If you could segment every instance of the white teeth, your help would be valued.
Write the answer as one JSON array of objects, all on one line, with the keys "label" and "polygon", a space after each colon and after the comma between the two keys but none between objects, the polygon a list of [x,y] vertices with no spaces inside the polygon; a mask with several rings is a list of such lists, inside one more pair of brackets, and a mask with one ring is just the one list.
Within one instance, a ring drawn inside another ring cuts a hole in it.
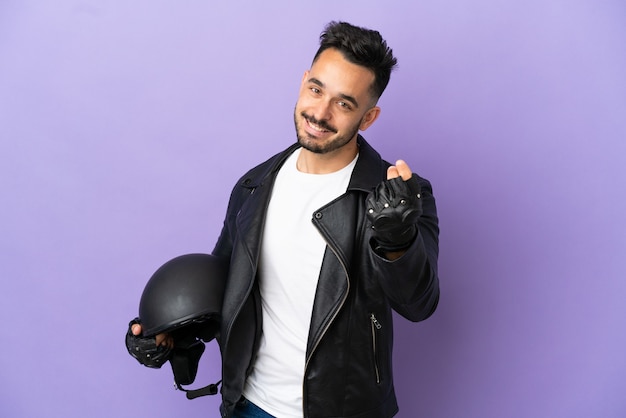
[{"label": "white teeth", "polygon": [[310,121],[308,122],[310,127],[319,132],[325,132],[325,129],[322,128],[317,125],[312,123]]}]

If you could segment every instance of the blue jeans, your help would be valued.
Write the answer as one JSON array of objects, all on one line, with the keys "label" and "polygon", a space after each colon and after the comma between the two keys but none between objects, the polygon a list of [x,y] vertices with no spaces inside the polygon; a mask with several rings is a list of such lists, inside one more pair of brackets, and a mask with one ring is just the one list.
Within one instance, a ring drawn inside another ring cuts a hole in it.
[{"label": "blue jeans", "polygon": [[274,416],[269,414],[253,403],[248,400],[244,398],[236,405],[232,418],[275,418]]}]

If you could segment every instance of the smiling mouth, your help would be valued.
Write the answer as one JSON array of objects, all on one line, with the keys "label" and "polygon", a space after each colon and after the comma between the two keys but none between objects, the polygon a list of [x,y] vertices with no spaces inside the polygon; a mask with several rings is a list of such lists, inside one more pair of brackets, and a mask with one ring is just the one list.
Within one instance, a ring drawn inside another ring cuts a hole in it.
[{"label": "smiling mouth", "polygon": [[311,122],[312,121],[307,121],[309,126],[310,127],[314,130],[318,131],[319,132],[328,132],[328,130],[324,129],[318,125]]},{"label": "smiling mouth", "polygon": [[324,121],[317,121],[314,117],[307,115],[302,111],[301,115],[305,120],[310,128],[317,132],[324,133],[328,132],[337,133],[337,130],[330,126]]}]

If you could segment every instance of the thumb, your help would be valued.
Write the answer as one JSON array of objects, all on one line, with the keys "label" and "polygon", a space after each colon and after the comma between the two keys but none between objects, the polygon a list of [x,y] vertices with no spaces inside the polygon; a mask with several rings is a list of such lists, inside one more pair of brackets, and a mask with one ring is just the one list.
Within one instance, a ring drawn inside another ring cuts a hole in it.
[{"label": "thumb", "polygon": [[133,324],[131,328],[131,332],[136,336],[140,335],[142,333],[142,329],[140,324]]},{"label": "thumb", "polygon": [[396,166],[389,166],[387,170],[387,180],[391,180],[392,179],[400,176],[399,172]]}]

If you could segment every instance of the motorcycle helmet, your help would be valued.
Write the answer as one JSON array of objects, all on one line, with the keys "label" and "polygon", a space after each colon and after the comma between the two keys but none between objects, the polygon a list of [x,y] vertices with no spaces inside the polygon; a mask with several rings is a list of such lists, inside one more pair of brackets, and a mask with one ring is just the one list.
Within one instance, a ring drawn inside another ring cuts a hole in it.
[{"label": "motorcycle helmet", "polygon": [[207,254],[188,254],[179,256],[163,264],[152,276],[147,283],[142,294],[139,307],[139,317],[141,321],[144,335],[149,337],[160,333],[173,331],[190,324],[211,321],[219,322],[227,270],[227,264],[220,258]]},{"label": "motorcycle helmet", "polygon": [[194,253],[179,256],[163,264],[151,277],[144,288],[139,305],[139,320],[142,326],[142,334],[146,337],[152,337],[161,333],[168,333],[173,337],[175,346],[169,359],[173,371],[176,387],[186,392],[189,399],[204,395],[217,393],[217,386],[220,382],[195,390],[184,389],[181,385],[188,385],[194,382],[200,358],[205,349],[204,342],[209,342],[218,336],[219,331],[223,294],[229,266],[223,259],[207,254]]}]

